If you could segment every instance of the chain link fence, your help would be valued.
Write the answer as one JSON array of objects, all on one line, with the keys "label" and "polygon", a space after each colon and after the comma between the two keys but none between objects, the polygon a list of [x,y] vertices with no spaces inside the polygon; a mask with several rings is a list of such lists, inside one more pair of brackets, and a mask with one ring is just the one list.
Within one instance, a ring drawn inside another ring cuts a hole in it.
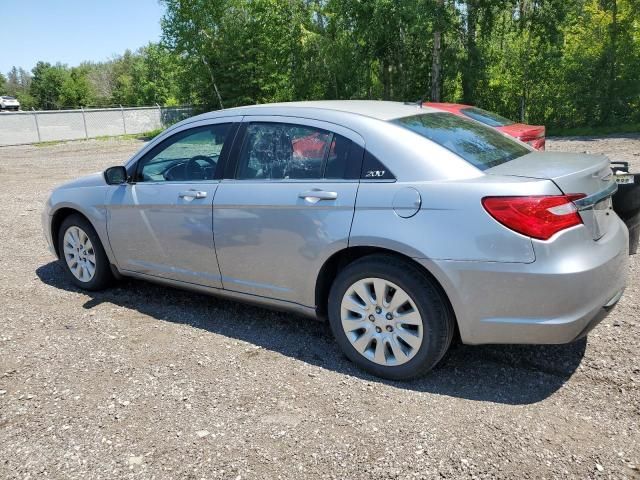
[{"label": "chain link fence", "polygon": [[193,115],[195,110],[191,106],[173,107],[146,107],[93,108],[72,110],[16,112],[0,112],[0,146],[17,145],[53,141],[84,139],[105,136],[113,136],[143,133],[162,128]]}]

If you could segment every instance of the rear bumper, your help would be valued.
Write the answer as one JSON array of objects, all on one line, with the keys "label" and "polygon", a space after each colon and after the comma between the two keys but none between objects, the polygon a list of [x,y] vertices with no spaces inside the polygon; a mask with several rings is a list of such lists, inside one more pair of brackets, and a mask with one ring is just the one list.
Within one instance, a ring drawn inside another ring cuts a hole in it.
[{"label": "rear bumper", "polygon": [[568,230],[549,242],[535,241],[536,261],[530,264],[420,260],[440,281],[449,297],[458,321],[462,341],[467,344],[505,343],[528,344],[553,344],[568,343],[584,335],[608,314],[621,296],[626,285],[628,265],[628,234],[623,222],[618,219],[611,231],[595,243],[583,226]]},{"label": "rear bumper", "polygon": [[582,331],[578,334],[574,340],[578,340],[579,339],[587,336],[589,332],[595,328],[600,322],[606,318],[609,313],[613,310],[622,296],[625,290],[622,290],[617,294],[598,311],[594,317],[588,322]]}]

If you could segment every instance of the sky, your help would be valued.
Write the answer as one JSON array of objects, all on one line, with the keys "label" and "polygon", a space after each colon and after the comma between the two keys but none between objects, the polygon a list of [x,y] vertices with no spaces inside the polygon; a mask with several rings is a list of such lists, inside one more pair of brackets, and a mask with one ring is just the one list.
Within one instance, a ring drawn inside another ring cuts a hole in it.
[{"label": "sky", "polygon": [[0,72],[5,74],[14,66],[31,70],[40,59],[53,64],[59,62],[74,67],[85,60],[103,61],[128,49],[134,50],[152,41],[159,41],[161,32],[160,24],[163,8],[157,0],[0,0]]}]

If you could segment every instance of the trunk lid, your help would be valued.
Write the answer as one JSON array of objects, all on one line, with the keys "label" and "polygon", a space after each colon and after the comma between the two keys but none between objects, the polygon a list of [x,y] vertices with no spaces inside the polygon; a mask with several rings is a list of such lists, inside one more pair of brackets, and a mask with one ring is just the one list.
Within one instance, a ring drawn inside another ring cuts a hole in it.
[{"label": "trunk lid", "polygon": [[501,127],[496,128],[509,135],[517,138],[525,142],[530,141],[534,139],[545,137],[545,126],[535,126],[524,124],[517,123],[515,124],[508,125]]},{"label": "trunk lid", "polygon": [[585,225],[589,230],[594,240],[598,240],[611,228],[614,218],[611,207],[611,197],[617,189],[610,166],[610,161],[606,156],[597,155],[557,152],[534,152],[489,169],[484,172],[485,174],[543,179],[552,180],[564,194],[584,194],[585,198],[574,202],[578,208],[582,219]]}]

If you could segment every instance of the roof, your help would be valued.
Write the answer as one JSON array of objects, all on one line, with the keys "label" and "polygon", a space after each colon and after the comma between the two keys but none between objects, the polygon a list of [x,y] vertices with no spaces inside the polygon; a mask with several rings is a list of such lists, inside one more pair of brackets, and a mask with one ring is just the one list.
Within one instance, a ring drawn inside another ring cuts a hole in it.
[{"label": "roof", "polygon": [[414,115],[418,113],[426,113],[437,112],[438,110],[416,104],[406,104],[399,102],[368,100],[325,100],[321,101],[311,101],[289,102],[265,104],[227,109],[228,113],[235,112],[239,114],[252,114],[254,110],[261,109],[277,108],[298,109],[318,109],[328,111],[336,111],[356,114],[385,121],[398,118]]}]

